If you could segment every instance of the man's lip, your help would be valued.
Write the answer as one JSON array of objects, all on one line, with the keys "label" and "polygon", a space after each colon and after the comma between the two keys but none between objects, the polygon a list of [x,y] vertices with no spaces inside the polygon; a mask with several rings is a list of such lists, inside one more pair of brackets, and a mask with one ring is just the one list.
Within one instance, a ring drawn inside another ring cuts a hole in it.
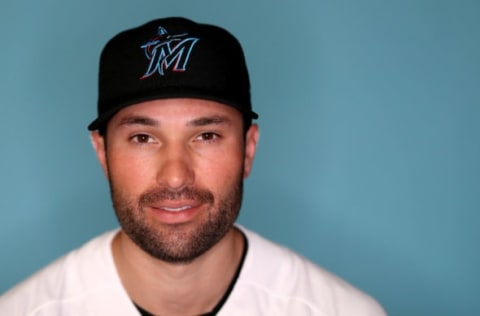
[{"label": "man's lip", "polygon": [[184,224],[192,221],[203,212],[201,211],[205,209],[204,204],[197,201],[159,201],[159,202],[147,204],[146,206],[149,214],[157,221],[163,224]]}]

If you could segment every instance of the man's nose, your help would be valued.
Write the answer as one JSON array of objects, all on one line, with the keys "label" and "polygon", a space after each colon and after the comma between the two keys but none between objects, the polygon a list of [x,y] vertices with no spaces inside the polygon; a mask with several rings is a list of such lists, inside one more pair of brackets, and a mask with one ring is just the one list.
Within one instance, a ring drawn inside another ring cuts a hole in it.
[{"label": "man's nose", "polygon": [[186,146],[175,144],[169,144],[159,152],[159,166],[157,176],[157,182],[161,185],[169,188],[173,190],[180,190],[185,187],[194,183],[195,175],[192,166],[191,154]]}]

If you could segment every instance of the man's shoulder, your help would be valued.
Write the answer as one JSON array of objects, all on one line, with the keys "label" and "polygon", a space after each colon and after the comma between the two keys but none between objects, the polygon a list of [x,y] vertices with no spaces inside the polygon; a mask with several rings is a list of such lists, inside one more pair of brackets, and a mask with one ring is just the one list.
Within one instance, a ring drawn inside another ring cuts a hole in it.
[{"label": "man's shoulder", "polygon": [[82,246],[68,253],[40,270],[2,295],[0,298],[0,313],[9,312],[8,315],[24,315],[36,309],[42,308],[42,306],[53,305],[73,299],[74,300],[83,295],[87,291],[95,290],[94,287],[99,287],[99,280],[103,280],[108,283],[111,278],[110,274],[116,275],[112,272],[113,260],[110,251],[110,243],[116,231],[111,231],[96,237],[86,243]]},{"label": "man's shoulder", "polygon": [[244,294],[255,293],[258,299],[273,300],[282,315],[299,313],[321,315],[384,315],[384,311],[374,299],[336,275],[319,266],[308,259],[285,247],[264,238],[258,234],[244,228],[240,227],[248,239],[248,251],[242,271],[239,277],[239,288],[245,291]]}]

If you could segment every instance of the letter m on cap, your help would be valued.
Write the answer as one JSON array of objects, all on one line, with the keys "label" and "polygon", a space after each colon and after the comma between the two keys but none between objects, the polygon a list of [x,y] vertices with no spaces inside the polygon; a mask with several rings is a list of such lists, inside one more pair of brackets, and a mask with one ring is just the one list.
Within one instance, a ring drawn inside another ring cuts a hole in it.
[{"label": "letter m on cap", "polygon": [[168,69],[178,72],[182,72],[186,70],[192,49],[198,40],[198,38],[187,38],[182,40],[178,39],[171,39],[167,41],[163,41],[157,40],[146,44],[140,47],[144,48],[146,56],[150,61],[148,68],[144,75],[139,79],[143,79],[149,77],[158,71],[158,74],[163,76]]}]

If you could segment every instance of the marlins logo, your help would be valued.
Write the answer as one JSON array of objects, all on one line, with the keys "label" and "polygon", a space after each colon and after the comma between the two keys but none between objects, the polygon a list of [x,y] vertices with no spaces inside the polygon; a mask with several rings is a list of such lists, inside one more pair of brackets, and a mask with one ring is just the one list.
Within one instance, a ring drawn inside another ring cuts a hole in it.
[{"label": "marlins logo", "polygon": [[188,34],[171,35],[162,27],[159,26],[157,36],[140,47],[145,50],[144,51],[147,58],[150,62],[147,70],[143,76],[139,79],[143,79],[149,77],[155,73],[157,73],[162,76],[164,75],[166,70],[170,69],[177,72],[182,72],[186,70],[187,64],[192,50],[194,46],[199,39],[192,37],[187,37]]}]

